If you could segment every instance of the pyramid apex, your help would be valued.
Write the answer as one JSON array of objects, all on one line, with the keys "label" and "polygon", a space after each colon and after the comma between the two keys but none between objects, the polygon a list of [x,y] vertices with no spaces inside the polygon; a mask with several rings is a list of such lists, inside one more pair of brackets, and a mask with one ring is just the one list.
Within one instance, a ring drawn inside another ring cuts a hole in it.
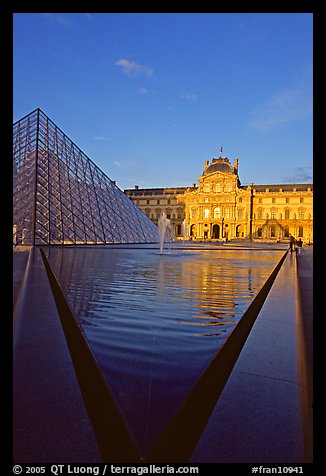
[{"label": "pyramid apex", "polygon": [[[13,140],[14,147],[13,154],[14,215],[13,220],[17,242],[27,245],[78,244],[151,243],[158,241],[157,227],[89,157],[39,108],[38,108],[14,123]],[[43,121],[40,114],[48,119]]]}]

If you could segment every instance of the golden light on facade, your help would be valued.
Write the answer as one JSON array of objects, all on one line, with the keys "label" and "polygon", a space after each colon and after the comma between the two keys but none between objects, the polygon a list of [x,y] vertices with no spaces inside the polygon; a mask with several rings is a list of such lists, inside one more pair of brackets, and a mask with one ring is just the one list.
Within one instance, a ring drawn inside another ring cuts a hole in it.
[{"label": "golden light on facade", "polygon": [[198,185],[194,184],[190,187],[141,189],[137,187],[124,191],[146,214],[156,224],[160,212],[165,211],[173,226],[175,239],[183,239],[183,227],[189,240],[200,241],[214,241],[243,240],[277,242],[288,242],[291,235],[307,244],[313,243],[313,184],[271,184],[257,185],[252,183],[242,186],[238,174],[239,160],[235,158],[232,165],[227,156],[204,161],[204,171],[198,179]]}]

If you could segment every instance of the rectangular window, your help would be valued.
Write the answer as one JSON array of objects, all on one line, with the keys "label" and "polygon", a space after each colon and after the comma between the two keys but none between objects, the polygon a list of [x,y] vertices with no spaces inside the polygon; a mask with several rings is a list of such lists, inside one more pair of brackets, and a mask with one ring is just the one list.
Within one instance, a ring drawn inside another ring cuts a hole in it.
[{"label": "rectangular window", "polygon": [[192,219],[196,219],[197,217],[197,208],[192,208],[191,211],[191,215]]},{"label": "rectangular window", "polygon": [[214,216],[214,218],[220,218],[221,214],[220,211],[220,207],[215,207],[213,212]]},{"label": "rectangular window", "polygon": [[243,219],[243,209],[238,209],[238,219]]},{"label": "rectangular window", "polygon": [[287,208],[285,211],[285,219],[289,219],[290,217],[290,212]]},{"label": "rectangular window", "polygon": [[225,218],[229,218],[230,216],[230,209],[228,208],[226,208],[224,213],[225,217]]}]

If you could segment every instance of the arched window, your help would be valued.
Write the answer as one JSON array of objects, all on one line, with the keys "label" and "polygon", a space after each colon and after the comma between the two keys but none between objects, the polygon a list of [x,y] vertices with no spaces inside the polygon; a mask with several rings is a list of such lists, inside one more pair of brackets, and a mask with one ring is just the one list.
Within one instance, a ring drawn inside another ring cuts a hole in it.
[{"label": "arched window", "polygon": [[271,225],[270,230],[270,237],[275,237],[276,235],[276,229],[275,225]]},{"label": "arched window", "polygon": [[244,236],[244,227],[241,225],[237,225],[236,230],[236,237],[239,238],[243,238]]},{"label": "arched window", "polygon": [[215,207],[213,211],[213,217],[216,218],[220,218],[221,216],[221,211],[220,207]]},{"label": "arched window", "polygon": [[298,236],[299,238],[303,238],[303,228],[304,227],[300,226],[298,228]]},{"label": "arched window", "polygon": [[204,218],[209,218],[209,210],[210,209],[206,208],[204,210]]}]

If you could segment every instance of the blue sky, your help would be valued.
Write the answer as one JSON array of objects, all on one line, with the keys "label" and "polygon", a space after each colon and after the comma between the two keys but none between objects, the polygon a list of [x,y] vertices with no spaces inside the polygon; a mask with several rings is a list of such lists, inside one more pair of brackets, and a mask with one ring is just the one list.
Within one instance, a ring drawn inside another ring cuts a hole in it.
[{"label": "blue sky", "polygon": [[204,161],[219,156],[219,148],[223,147],[223,156],[239,159],[239,176],[242,184],[303,183],[312,182],[312,124],[313,13],[17,13],[14,17],[14,121],[39,107],[122,189],[139,187],[191,186],[202,173]]}]

